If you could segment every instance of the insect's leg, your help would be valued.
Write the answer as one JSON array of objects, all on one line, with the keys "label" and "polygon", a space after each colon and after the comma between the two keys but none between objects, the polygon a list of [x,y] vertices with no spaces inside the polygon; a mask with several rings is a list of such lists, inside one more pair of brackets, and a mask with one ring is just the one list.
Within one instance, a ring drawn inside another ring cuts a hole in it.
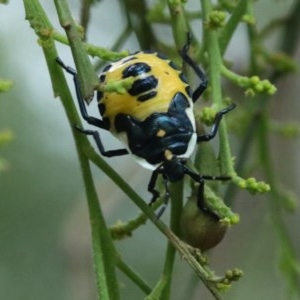
[{"label": "insect's leg", "polygon": [[158,219],[159,219],[165,210],[167,206],[170,196],[170,192],[168,186],[168,181],[167,177],[163,174],[161,169],[159,168],[155,170],[154,170],[150,179],[148,186],[148,190],[153,196],[149,204],[151,206],[156,201],[160,194],[159,193],[155,188],[156,182],[159,174],[161,173],[163,176],[164,183],[165,189],[165,195],[164,202],[162,206],[156,215]]},{"label": "insect's leg", "polygon": [[128,154],[128,153],[127,149],[106,150],[105,151],[99,132],[94,130],[87,130],[76,126],[75,128],[81,132],[87,135],[91,135],[93,137],[100,152],[103,156],[110,157],[119,156]]},{"label": "insect's leg", "polygon": [[[81,114],[84,119],[90,124],[103,129],[107,129],[103,121],[97,118],[88,115],[83,97],[80,89],[80,85],[77,74],[75,70],[69,66],[66,66],[61,59],[57,56],[56,60],[59,65],[67,72],[73,76],[74,83],[76,91],[77,98]],[[126,149],[108,150],[105,150],[98,132],[93,130],[86,130],[79,127],[75,126],[76,129],[85,134],[93,136],[93,137],[100,152],[103,156],[110,157],[124,155],[129,153]]]},{"label": "insect's leg", "polygon": [[195,173],[188,168],[186,166],[185,171],[185,173],[191,177],[194,180],[199,183],[199,185],[197,197],[197,207],[201,210],[205,212],[210,213],[214,218],[219,219],[219,216],[218,216],[208,208],[205,202],[205,194],[204,192],[205,180],[219,180],[226,181],[224,180],[229,180],[232,178],[229,176],[218,176],[200,175],[196,173]]},{"label": "insect's leg", "polygon": [[199,135],[197,138],[197,142],[200,143],[198,142],[208,141],[214,138],[215,137],[219,127],[220,122],[225,114],[232,110],[236,107],[236,104],[231,104],[231,105],[225,108],[218,112],[217,113],[215,117],[214,123],[209,134]]},{"label": "insect's leg", "polygon": [[160,194],[159,193],[155,188],[156,183],[159,173],[160,173],[158,169],[157,169],[153,171],[148,185],[148,190],[152,195],[151,201],[149,203],[150,207],[156,201]]},{"label": "insect's leg", "polygon": [[63,61],[58,57],[57,56],[56,61],[66,72],[67,72],[73,76],[73,79],[75,87],[77,98],[78,103],[81,114],[84,120],[85,120],[90,124],[100,128],[108,130],[107,129],[107,128],[102,120],[94,117],[90,116],[89,115],[86,108],[85,102],[82,96],[82,94],[80,88],[80,84],[78,78],[78,76],[75,70],[69,66],[65,65]]},{"label": "insect's leg", "polygon": [[191,36],[189,32],[187,35],[187,41],[185,45],[183,47],[180,52],[179,52],[184,62],[186,62],[194,71],[199,78],[200,80],[199,86],[196,88],[192,95],[192,98],[193,102],[196,102],[198,98],[199,98],[206,88],[208,83],[208,82],[207,78],[205,74],[201,69],[192,59],[188,54],[188,52],[191,42]]},{"label": "insect's leg", "polygon": [[168,181],[167,177],[163,175],[163,177],[165,189],[164,202],[160,209],[159,210],[156,216],[158,220],[161,217],[165,210],[168,204],[170,197],[170,193],[168,185]]}]

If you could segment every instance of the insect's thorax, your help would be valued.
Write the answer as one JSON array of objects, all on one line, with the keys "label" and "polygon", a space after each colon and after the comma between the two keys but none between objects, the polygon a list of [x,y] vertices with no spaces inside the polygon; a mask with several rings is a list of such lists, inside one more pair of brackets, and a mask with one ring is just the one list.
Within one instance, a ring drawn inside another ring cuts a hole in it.
[{"label": "insect's thorax", "polygon": [[131,116],[124,114],[120,114],[116,117],[115,124],[117,132],[116,136],[126,145],[130,153],[132,153],[143,166],[152,169],[154,169],[166,160],[172,155],[183,158],[188,158],[191,154],[195,146],[197,138],[195,130],[194,119],[191,120],[187,112],[191,112],[192,109],[182,93],[177,93],[172,101],[168,111],[165,113],[154,113],[148,117],[144,121],[140,121]]}]

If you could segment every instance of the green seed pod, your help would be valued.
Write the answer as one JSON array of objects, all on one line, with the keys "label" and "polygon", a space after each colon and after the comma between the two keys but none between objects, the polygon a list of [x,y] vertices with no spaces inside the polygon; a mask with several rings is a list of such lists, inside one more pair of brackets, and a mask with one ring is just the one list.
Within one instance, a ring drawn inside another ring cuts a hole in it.
[{"label": "green seed pod", "polygon": [[228,227],[224,222],[222,222],[214,215],[211,212],[202,210],[197,207],[197,197],[193,194],[188,200],[186,204],[183,209],[181,219],[181,238],[185,241],[190,245],[203,251],[209,250],[214,247],[219,243],[220,243],[224,236]]}]

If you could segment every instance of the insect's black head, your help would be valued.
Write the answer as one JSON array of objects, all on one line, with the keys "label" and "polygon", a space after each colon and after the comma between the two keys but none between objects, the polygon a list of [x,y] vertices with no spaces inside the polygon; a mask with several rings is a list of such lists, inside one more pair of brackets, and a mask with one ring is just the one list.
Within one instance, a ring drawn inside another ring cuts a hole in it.
[{"label": "insect's black head", "polygon": [[186,160],[181,158],[179,158],[171,153],[166,152],[165,155],[166,158],[162,164],[163,172],[168,179],[169,181],[173,182],[181,180],[184,176],[186,172],[186,168],[185,163],[186,165]]}]

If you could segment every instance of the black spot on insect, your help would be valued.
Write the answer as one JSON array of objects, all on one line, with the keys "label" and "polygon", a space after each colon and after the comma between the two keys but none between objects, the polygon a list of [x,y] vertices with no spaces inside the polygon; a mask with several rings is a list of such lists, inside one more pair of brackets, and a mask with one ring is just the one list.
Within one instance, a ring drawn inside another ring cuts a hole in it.
[{"label": "black spot on insect", "polygon": [[102,72],[106,72],[111,68],[112,64],[109,64],[105,66]]},{"label": "black spot on insect", "polygon": [[141,74],[147,73],[151,71],[151,67],[148,64],[140,62],[137,62],[125,68],[122,73],[122,78],[127,78],[132,76],[135,77]]},{"label": "black spot on insect", "polygon": [[188,84],[188,82],[187,78],[184,73],[181,72],[179,75],[179,77],[183,82]]},{"label": "black spot on insect", "polygon": [[164,55],[160,53],[157,53],[157,57],[163,60],[168,60],[167,56]]},{"label": "black spot on insect", "polygon": [[183,93],[179,92],[175,94],[173,98],[170,106],[168,111],[171,113],[185,112],[186,108],[190,107],[190,104],[187,98]]},{"label": "black spot on insect", "polygon": [[133,96],[136,96],[140,94],[143,94],[151,90],[155,89],[158,83],[158,79],[153,76],[148,76],[148,77],[136,80],[128,91],[129,94]]},{"label": "black spot on insect", "polygon": [[103,103],[99,103],[98,106],[99,111],[101,115],[104,115],[106,108],[104,104]]},{"label": "black spot on insect", "polygon": [[127,58],[122,61],[122,64],[124,64],[130,61],[137,59],[137,57],[135,56],[131,56]]},{"label": "black spot on insect", "polygon": [[97,94],[97,100],[99,101],[103,98],[103,94],[104,95],[102,91],[98,91]]},{"label": "black spot on insect", "polygon": [[104,82],[105,81],[106,75],[105,74],[101,74],[99,78],[100,82]]},{"label": "black spot on insect", "polygon": [[181,70],[174,62],[170,61],[169,64],[169,66],[175,70]]},{"label": "black spot on insect", "polygon": [[141,102],[143,102],[149,100],[153,98],[157,95],[157,92],[156,91],[152,91],[150,92],[145,94],[138,97],[137,100]]},{"label": "black spot on insect", "polygon": [[185,89],[187,94],[190,96],[188,97],[192,97],[192,91],[190,87],[191,86],[187,86]]},{"label": "black spot on insect", "polygon": [[156,53],[152,50],[144,50],[137,53],[151,54],[152,54]]}]

